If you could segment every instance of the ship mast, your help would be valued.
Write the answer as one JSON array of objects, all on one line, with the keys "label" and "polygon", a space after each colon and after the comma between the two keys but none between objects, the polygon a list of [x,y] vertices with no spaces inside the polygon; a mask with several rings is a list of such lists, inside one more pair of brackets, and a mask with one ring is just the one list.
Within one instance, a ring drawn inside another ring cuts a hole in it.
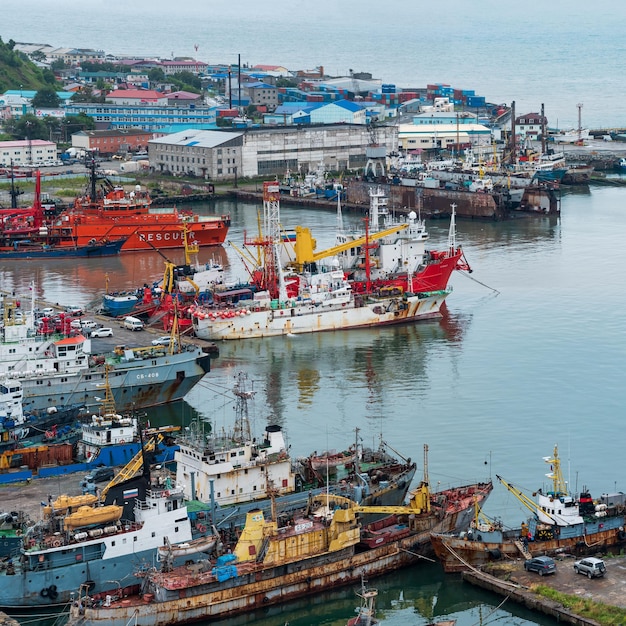
[{"label": "ship mast", "polygon": [[554,445],[553,457],[544,457],[544,461],[549,464],[551,468],[551,472],[545,476],[552,480],[553,487],[549,494],[555,497],[567,496],[568,492],[566,484],[563,478],[560,461],[558,454],[558,446]]},{"label": "ship mast", "polygon": [[235,409],[236,415],[234,429],[234,439],[239,442],[252,441],[248,410],[248,400],[254,397],[255,391],[246,389],[246,385],[247,375],[240,371],[237,376],[237,381],[233,391],[237,399]]}]

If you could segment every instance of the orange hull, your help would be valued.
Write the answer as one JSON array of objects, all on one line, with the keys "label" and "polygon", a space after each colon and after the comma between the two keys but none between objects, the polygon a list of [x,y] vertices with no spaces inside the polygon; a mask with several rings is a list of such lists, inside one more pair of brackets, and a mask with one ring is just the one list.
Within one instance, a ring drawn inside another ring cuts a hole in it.
[{"label": "orange hull", "polygon": [[113,217],[104,212],[100,215],[91,215],[72,212],[62,216],[63,227],[72,231],[72,239],[79,245],[84,245],[93,239],[99,240],[105,237],[110,240],[128,237],[121,251],[152,250],[156,248],[163,249],[172,248],[181,249],[183,245],[183,225],[186,224],[188,242],[200,246],[209,246],[220,245],[225,241],[230,222],[228,217],[187,216],[176,212],[161,214],[146,213]]}]

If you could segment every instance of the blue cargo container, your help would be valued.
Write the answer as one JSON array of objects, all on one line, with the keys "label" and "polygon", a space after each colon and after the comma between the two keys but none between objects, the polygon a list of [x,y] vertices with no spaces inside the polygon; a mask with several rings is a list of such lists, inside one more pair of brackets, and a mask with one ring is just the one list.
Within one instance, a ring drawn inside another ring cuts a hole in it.
[{"label": "blue cargo container", "polygon": [[487,104],[486,103],[485,97],[477,96],[468,96],[466,100],[466,102],[467,106],[474,107],[483,107]]},{"label": "blue cargo container", "polygon": [[464,96],[475,96],[475,90],[462,90],[463,97]]}]

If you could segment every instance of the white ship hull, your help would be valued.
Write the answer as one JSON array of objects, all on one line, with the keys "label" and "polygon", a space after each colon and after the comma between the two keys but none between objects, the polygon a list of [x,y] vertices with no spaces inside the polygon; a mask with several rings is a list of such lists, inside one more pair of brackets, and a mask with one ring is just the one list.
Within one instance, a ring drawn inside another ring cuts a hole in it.
[{"label": "white ship hull", "polygon": [[347,302],[324,306],[324,304],[305,304],[295,301],[282,304],[281,308],[258,308],[240,309],[234,313],[228,312],[225,317],[203,318],[194,317],[194,328],[197,337],[207,340],[231,340],[302,334],[317,332],[389,325],[440,317],[440,308],[450,291],[446,290],[424,294],[377,299],[365,297],[361,299],[357,296]]}]

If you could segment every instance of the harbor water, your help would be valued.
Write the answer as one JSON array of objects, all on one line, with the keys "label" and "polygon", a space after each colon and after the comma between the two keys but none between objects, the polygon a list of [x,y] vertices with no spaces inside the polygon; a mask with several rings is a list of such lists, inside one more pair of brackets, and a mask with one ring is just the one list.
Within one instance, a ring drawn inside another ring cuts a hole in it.
[{"label": "harbor water", "polygon": [[[623,440],[621,418],[626,392],[621,381],[626,347],[624,316],[626,297],[621,285],[623,259],[622,234],[626,229],[623,189],[594,186],[589,190],[563,194],[560,218],[526,214],[504,222],[457,221],[457,237],[474,272],[470,275],[455,272],[443,319],[405,326],[223,343],[211,371],[180,406],[157,412],[156,419],[187,425],[196,413],[219,429],[232,425],[234,400],[231,392],[237,372],[245,372],[256,393],[250,405],[253,432],[259,436],[267,422],[283,425],[294,456],[348,447],[354,440],[356,428],[365,445],[377,445],[381,437],[396,451],[417,461],[419,478],[424,470],[423,445],[428,444],[428,474],[432,490],[500,475],[529,493],[548,484],[549,467],[543,461],[558,443],[564,471],[573,492],[588,487],[595,498],[606,492],[625,491],[622,457]],[[130,288],[163,274],[164,261],[157,253],[147,252],[81,262],[55,261],[43,265],[5,261],[0,267],[1,286],[27,299],[32,281],[38,298],[61,304],[95,305],[102,294],[107,273],[111,287]],[[220,200],[193,208],[207,214],[231,213],[230,245],[200,251],[200,261],[217,260],[224,265],[229,280],[245,280],[247,272],[239,254],[245,233],[254,233],[261,204]],[[283,203],[280,216],[283,227],[310,226],[321,250],[333,245],[336,221],[332,210],[291,207]],[[421,568],[384,578],[394,591],[387,595],[391,624],[426,623],[405,621],[393,600],[403,590],[405,599],[415,595],[412,607],[424,601],[419,585]],[[497,483],[485,512],[502,517],[507,524],[518,525],[527,514],[518,501]],[[431,248],[446,247],[448,222],[428,221]],[[343,590],[318,609],[354,604],[353,590]],[[482,598],[441,577],[441,593]],[[315,623],[295,606],[289,623]],[[460,625],[479,623],[471,609],[462,608]],[[363,216],[350,213],[343,220],[359,227]],[[286,610],[262,623],[284,623],[282,613]],[[182,260],[182,252],[171,251],[171,260]],[[433,573],[438,566],[424,565]]]},{"label": "harbor water", "polygon": [[[623,288],[623,234],[626,230],[625,192],[619,188],[594,187],[563,195],[561,217],[527,216],[504,222],[459,221],[456,232],[474,272],[471,276],[455,273],[443,319],[402,327],[222,344],[212,370],[182,404],[156,411],[153,419],[187,425],[196,413],[224,429],[232,424],[234,401],[231,392],[237,372],[246,372],[257,393],[250,406],[255,435],[270,421],[284,426],[293,456],[347,447],[354,440],[356,427],[365,444],[377,445],[380,436],[397,451],[416,460],[422,477],[424,444],[429,445],[428,472],[432,489],[500,476],[530,492],[546,485],[549,468],[543,461],[558,443],[564,471],[573,492],[588,487],[595,498],[605,492],[624,491],[622,415],[626,395],[622,371],[626,358],[626,294]],[[583,127],[617,128],[626,126],[623,40],[626,6],[612,1],[553,3],[531,0],[523,5],[490,2],[400,3],[396,6],[367,0],[321,1],[312,6],[280,0],[173,4],[164,0],[93,0],[87,3],[65,0],[3,0],[2,40],[99,49],[115,55],[190,56],[209,63],[271,64],[299,70],[324,66],[327,74],[345,76],[353,69],[405,88],[440,82],[474,91],[494,104],[516,102],[517,115],[539,111],[543,103],[550,127],[569,128]],[[369,582],[378,588],[378,618],[388,626],[423,626],[439,619],[457,619],[457,626],[549,624],[554,623],[461,582],[457,576],[444,576],[438,564],[425,564]],[[29,299],[33,283],[36,298],[62,305],[97,303],[109,278],[110,288],[127,289],[161,277],[165,266],[159,254],[148,252],[81,261],[0,262],[0,288]],[[226,626],[343,625],[359,603],[351,587],[224,621]],[[193,208],[204,214],[232,214],[230,240],[240,247],[245,233],[256,233],[259,204],[221,201]],[[334,242],[335,220],[333,212],[282,206],[282,226],[310,225],[321,249]],[[527,516],[518,501],[497,483],[485,510],[516,526]],[[200,260],[222,262],[231,281],[248,277],[234,246],[202,250]],[[445,247],[448,224],[443,221],[428,222],[432,248]],[[363,216],[347,215],[346,220],[358,226]],[[170,260],[181,262],[184,255],[171,250]],[[33,615],[20,618],[32,625]]]}]

